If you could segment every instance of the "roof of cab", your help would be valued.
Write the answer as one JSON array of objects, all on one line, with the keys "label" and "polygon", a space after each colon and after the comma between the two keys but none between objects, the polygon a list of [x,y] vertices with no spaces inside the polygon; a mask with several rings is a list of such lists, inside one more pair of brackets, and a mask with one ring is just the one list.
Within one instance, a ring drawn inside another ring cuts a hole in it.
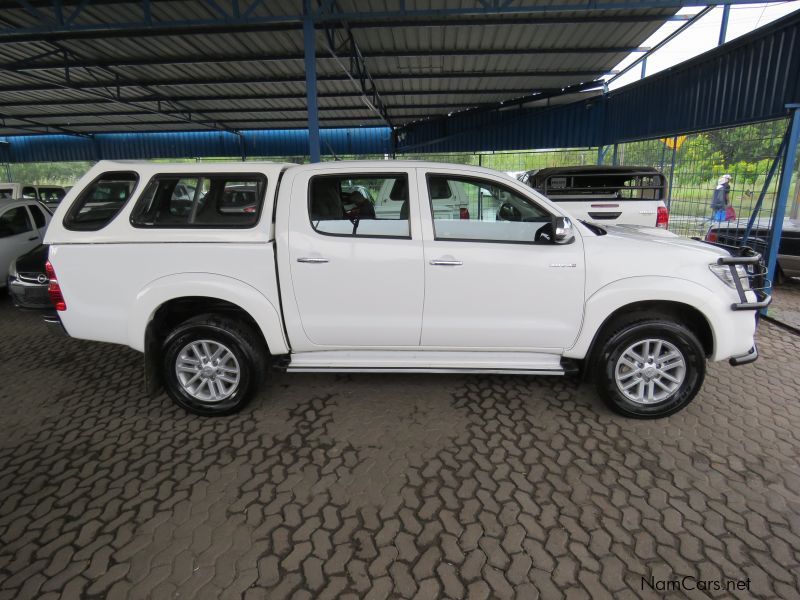
[{"label": "roof of cab", "polygon": [[205,172],[214,171],[218,172],[281,171],[293,165],[293,163],[282,163],[266,161],[218,161],[186,162],[167,162],[133,161],[121,160],[117,161],[103,160],[95,164],[91,171],[119,171],[134,170],[138,172],[156,172],[160,173],[179,172]]},{"label": "roof of cab", "polygon": [[38,200],[32,198],[30,199],[0,199],[0,210],[12,207],[23,206],[34,204],[38,206],[43,206]]}]

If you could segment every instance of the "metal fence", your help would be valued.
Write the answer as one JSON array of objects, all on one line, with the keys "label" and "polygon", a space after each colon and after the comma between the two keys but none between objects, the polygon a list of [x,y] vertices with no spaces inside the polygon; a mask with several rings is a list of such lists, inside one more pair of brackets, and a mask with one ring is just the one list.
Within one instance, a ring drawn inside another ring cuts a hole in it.
[{"label": "metal fence", "polygon": [[[710,204],[719,177],[724,174],[731,174],[730,202],[738,218],[720,224],[734,226],[751,215],[762,191],[764,198],[757,215],[761,225],[770,229],[778,185],[779,173],[765,186],[766,179],[778,152],[787,124],[786,118],[737,127],[620,144],[614,146],[505,152],[414,154],[397,155],[397,158],[438,161],[487,167],[513,174],[546,167],[603,164],[657,167],[668,177],[668,197],[666,201],[670,210],[670,230],[681,236],[702,236],[714,221]],[[5,174],[15,181],[72,185],[91,163],[30,163],[7,165]],[[797,216],[800,211],[796,173],[793,181],[787,215]],[[297,156],[254,158],[247,159],[302,163],[308,161],[308,156]],[[388,155],[328,156],[322,160],[368,159],[385,159]],[[187,159],[182,161],[233,160],[239,159]]]},{"label": "metal fence", "polygon": [[[764,196],[756,217],[763,223],[771,223],[778,186],[778,177],[774,175],[768,183],[768,176],[778,153],[788,122],[783,119],[733,128],[707,131],[665,138],[622,144],[604,154],[604,164],[612,164],[616,156],[616,164],[658,167],[668,177],[669,187],[667,202],[670,212],[670,231],[683,236],[703,236],[711,224],[735,226],[740,220],[749,218],[756,207],[759,196]],[[710,204],[721,175],[730,174],[729,202],[735,213],[722,218],[721,214],[714,215]]]},{"label": "metal fence", "polygon": [[[601,148],[558,149],[517,152],[431,154],[410,154],[401,157],[483,166],[511,173],[546,167],[601,164],[657,167],[668,177],[668,195],[666,202],[670,211],[669,230],[685,237],[704,236],[711,224],[734,227],[750,217],[762,192],[764,197],[757,214],[758,223],[770,230],[778,186],[779,172],[767,183],[768,174],[775,160],[788,124],[787,118],[737,127],[620,144]],[[731,175],[729,200],[737,219],[715,222],[710,205],[719,178],[725,174]],[[786,214],[796,216],[800,209],[796,173],[790,195],[791,201]]]}]

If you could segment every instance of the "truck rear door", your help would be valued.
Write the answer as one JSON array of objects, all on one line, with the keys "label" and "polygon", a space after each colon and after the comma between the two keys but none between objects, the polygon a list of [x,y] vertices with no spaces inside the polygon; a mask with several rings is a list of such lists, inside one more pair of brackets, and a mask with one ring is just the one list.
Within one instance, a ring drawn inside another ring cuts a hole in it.
[{"label": "truck rear door", "polygon": [[[338,166],[329,163],[299,168],[292,179],[290,197],[283,190],[278,206],[278,223],[288,209],[287,250],[289,281],[284,267],[280,272],[287,331],[295,352],[319,349],[379,347],[390,348],[419,347],[424,291],[423,250],[416,202],[409,202],[409,190],[417,190],[415,168],[369,167]],[[386,187],[399,210],[388,213],[377,209],[372,200]]]}]

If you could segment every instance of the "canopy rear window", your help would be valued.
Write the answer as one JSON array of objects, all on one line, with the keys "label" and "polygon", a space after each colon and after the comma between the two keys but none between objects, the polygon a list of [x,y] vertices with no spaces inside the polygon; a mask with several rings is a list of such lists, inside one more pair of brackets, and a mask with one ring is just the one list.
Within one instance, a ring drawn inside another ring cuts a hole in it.
[{"label": "canopy rear window", "polygon": [[530,182],[535,189],[548,197],[558,201],[570,200],[605,199],[654,200],[663,200],[665,196],[665,178],[661,173],[632,171],[623,173],[556,173]]}]

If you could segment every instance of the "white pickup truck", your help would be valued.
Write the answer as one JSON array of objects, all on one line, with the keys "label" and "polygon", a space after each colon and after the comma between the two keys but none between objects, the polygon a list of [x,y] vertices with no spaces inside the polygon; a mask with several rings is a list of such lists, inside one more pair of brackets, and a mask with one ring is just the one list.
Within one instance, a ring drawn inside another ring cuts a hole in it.
[{"label": "white pickup truck", "polygon": [[[580,369],[595,380],[600,395],[612,409],[629,416],[645,418],[669,415],[689,403],[702,385],[707,359],[741,364],[755,360],[756,310],[771,300],[749,277],[760,257],[751,253],[735,256],[711,244],[681,239],[661,229],[602,228],[571,221],[566,211],[523,184],[499,172],[481,168],[425,162],[375,161],[298,165],[265,163],[175,164],[102,162],[92,168],[59,205],[48,230],[50,295],[56,310],[45,320],[73,337],[122,344],[144,353],[150,390],[164,386],[176,403],[197,414],[216,415],[238,410],[253,396],[269,367],[295,371],[482,373],[560,375]],[[432,209],[432,198],[453,187],[460,187],[471,203],[490,195],[493,204],[438,216]],[[388,189],[401,209],[384,219],[365,197],[368,190]],[[235,200],[244,191],[257,202],[252,206]]]},{"label": "white pickup truck", "polygon": [[669,220],[669,213],[666,202],[668,195],[667,178],[657,169],[652,167],[618,166],[599,165],[595,166],[552,167],[525,172],[518,176],[519,180],[528,185],[554,202],[562,205],[574,216],[603,226],[624,224],[653,226],[667,229]]}]

